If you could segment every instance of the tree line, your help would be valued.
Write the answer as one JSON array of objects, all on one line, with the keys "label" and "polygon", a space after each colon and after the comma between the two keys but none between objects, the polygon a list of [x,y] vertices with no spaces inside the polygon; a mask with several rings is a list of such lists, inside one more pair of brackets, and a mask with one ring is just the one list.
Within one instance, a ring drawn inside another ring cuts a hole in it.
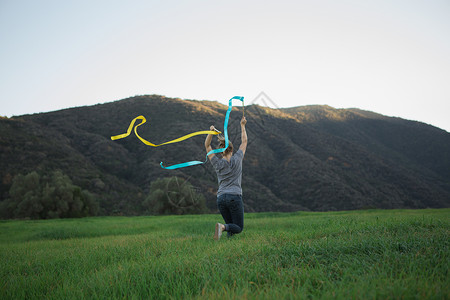
[{"label": "tree line", "polygon": [[[14,177],[9,193],[9,197],[0,203],[0,217],[4,219],[42,219],[65,218],[75,218],[99,215],[99,203],[96,195],[74,184],[69,176],[58,170],[46,175],[34,171],[24,175],[20,174]],[[151,183],[149,193],[142,203],[142,214],[160,215],[175,214],[195,214],[208,212],[204,196],[196,192],[193,187],[187,180],[177,177],[160,178]]]}]

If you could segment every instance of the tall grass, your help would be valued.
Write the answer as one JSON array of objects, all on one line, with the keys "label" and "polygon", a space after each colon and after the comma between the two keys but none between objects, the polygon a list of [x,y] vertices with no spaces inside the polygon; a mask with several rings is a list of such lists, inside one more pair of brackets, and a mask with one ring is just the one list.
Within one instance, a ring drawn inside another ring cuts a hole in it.
[{"label": "tall grass", "polygon": [[270,299],[338,298],[375,299],[403,298],[410,299],[450,299],[449,267],[450,263],[449,235],[450,223],[450,209],[433,210],[380,210],[322,213],[270,213],[246,214],[244,232],[230,239],[224,238],[217,242],[212,239],[215,222],[220,221],[220,215],[150,217],[113,217],[36,221],[0,221],[0,238],[1,278],[0,299],[46,298],[51,299],[119,298],[136,299],[169,299],[192,298],[219,299],[253,298]]}]

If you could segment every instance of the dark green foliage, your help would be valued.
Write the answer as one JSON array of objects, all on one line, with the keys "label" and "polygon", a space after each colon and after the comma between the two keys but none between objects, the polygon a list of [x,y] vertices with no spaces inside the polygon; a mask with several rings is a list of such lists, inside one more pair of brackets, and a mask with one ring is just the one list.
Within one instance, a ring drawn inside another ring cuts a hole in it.
[{"label": "dark green foliage", "polygon": [[23,218],[40,219],[63,218],[93,216],[98,213],[99,206],[93,195],[89,192],[74,185],[68,176],[59,171],[55,171],[49,176],[41,176],[35,171],[25,175],[18,174],[14,179],[9,193],[10,198],[2,202],[0,207],[0,211],[4,218]]},{"label": "dark green foliage", "polygon": [[205,199],[203,195],[196,192],[191,184],[184,179],[175,176],[174,177],[159,179],[151,183],[150,189],[150,193],[143,203],[143,206],[147,208],[150,213],[158,215],[177,214],[177,215],[186,214],[194,214],[205,213],[207,210],[205,203]]},{"label": "dark green foliage", "polygon": [[[307,106],[277,110],[251,105],[246,108],[247,130],[249,143],[243,165],[243,187],[245,212],[260,211],[335,210],[371,208],[417,208],[450,206],[450,133],[423,123],[388,117],[355,109],[337,109],[327,106]],[[173,99],[155,95],[134,97],[110,103],[0,120],[0,203],[8,198],[13,178],[19,174],[27,174],[35,170],[40,174],[48,174],[57,169],[69,175],[74,184],[91,193],[99,200],[99,215],[139,215],[149,211],[143,204],[151,183],[159,178],[174,176],[187,179],[197,191],[204,195],[209,212],[216,212],[217,177],[209,161],[204,165],[170,171],[162,169],[158,164],[162,161],[167,165],[193,160],[205,160],[204,135],[178,143],[156,148],[145,146],[133,135],[123,140],[111,141],[110,136],[126,132],[131,119],[143,114],[148,122],[137,129],[143,138],[158,144],[198,130],[206,130],[212,124],[222,130],[224,118],[227,107],[216,102]],[[236,108],[232,111],[228,129],[230,138],[237,150],[240,144],[240,128],[241,108]]]}]

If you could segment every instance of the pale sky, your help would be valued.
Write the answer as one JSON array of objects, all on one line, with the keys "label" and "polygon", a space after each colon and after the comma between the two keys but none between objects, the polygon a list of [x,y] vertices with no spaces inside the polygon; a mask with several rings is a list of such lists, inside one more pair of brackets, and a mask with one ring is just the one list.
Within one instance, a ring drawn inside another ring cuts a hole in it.
[{"label": "pale sky", "polygon": [[243,0],[165,1],[0,0],[0,115],[11,116],[114,101],[136,95],[157,94],[185,99],[215,100],[225,104],[231,96],[240,95],[249,103],[263,90],[279,107],[325,104],[338,108],[357,107],[386,115],[421,121],[450,131],[450,0],[381,0],[247,1]]}]

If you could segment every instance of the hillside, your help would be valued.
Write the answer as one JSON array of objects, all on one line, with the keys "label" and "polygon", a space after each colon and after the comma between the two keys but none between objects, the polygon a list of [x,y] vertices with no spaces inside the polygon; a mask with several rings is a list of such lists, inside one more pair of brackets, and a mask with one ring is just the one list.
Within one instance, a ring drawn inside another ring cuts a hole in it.
[{"label": "hillside", "polygon": [[[254,105],[245,108],[249,143],[244,163],[243,190],[246,211],[340,210],[344,209],[450,207],[450,133],[423,123],[388,117],[356,109],[336,109],[326,106],[307,106],[276,110]],[[161,143],[194,131],[208,129],[211,124],[222,130],[226,107],[216,102],[173,99],[155,95],[134,97],[114,102],[45,113],[0,119],[0,195],[2,201],[8,198],[8,192],[15,176],[33,171],[44,173],[57,169],[68,175],[74,184],[94,194],[100,202],[100,214],[144,214],[142,202],[149,192],[150,183],[159,178],[177,175],[187,179],[197,191],[205,195],[209,209],[215,211],[216,176],[210,164],[171,171],[164,170],[158,165],[162,161],[167,165],[192,160],[204,160],[205,154],[203,143],[205,136],[198,136],[184,142],[156,148],[145,146],[133,135],[123,140],[111,141],[110,136],[125,132],[131,120],[138,115],[145,115],[147,123],[139,127],[140,135],[154,143]],[[233,109],[230,120],[229,133],[234,144],[239,145],[239,123],[242,113],[240,107]]]}]

